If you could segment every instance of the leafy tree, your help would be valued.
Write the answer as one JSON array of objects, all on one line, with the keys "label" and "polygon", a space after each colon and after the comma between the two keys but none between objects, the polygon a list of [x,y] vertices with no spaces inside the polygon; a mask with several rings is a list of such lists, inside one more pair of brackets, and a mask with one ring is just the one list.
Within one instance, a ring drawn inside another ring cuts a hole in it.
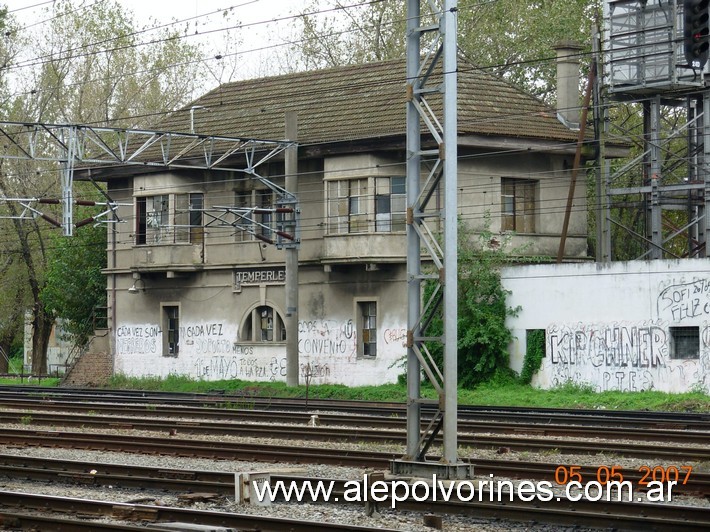
[{"label": "leafy tree", "polygon": [[64,330],[69,333],[77,345],[85,345],[93,334],[95,309],[106,306],[106,282],[101,270],[106,267],[106,229],[102,226],[82,227],[72,238],[66,238],[55,233],[49,241],[53,248],[52,255],[45,277],[45,283],[40,295],[46,309],[55,315],[62,317]]},{"label": "leafy tree", "polygon": [[[165,114],[188,101],[201,79],[200,50],[184,41],[178,32],[162,28],[139,27],[117,0],[101,0],[87,5],[71,0],[59,0],[46,10],[48,23],[33,30],[21,30],[11,21],[12,30],[5,46],[18,52],[8,57],[7,67],[0,72],[12,81],[13,94],[8,94],[0,111],[4,119],[21,122],[76,123],[122,127],[149,127]],[[22,297],[17,295],[18,307],[28,305],[32,312],[33,332],[32,372],[46,373],[46,349],[56,312],[71,312],[68,320],[76,326],[81,320],[68,306],[71,298],[61,302],[56,296],[63,291],[69,295],[85,281],[73,276],[87,273],[76,268],[57,275],[55,268],[61,269],[69,243],[61,244],[50,234],[56,230],[15,202],[7,202],[2,207],[3,214],[14,218],[0,220],[0,228],[4,236],[0,244],[0,256],[13,257],[15,268],[22,268]],[[5,160],[0,162],[0,195],[10,198],[60,198],[58,171],[56,164]],[[86,290],[80,308],[87,313],[96,303],[95,295]],[[9,272],[0,269],[0,285],[10,281]],[[75,198],[84,199],[84,188],[75,184]],[[48,208],[42,213],[60,220],[61,214]],[[0,324],[13,323],[10,313],[0,316]],[[43,297],[45,284],[50,276],[53,283]],[[73,251],[82,255],[89,247],[77,247]],[[76,238],[89,228],[84,227],[76,231]],[[56,250],[59,265],[54,266]],[[77,338],[82,339],[82,333],[76,330]]]},{"label": "leafy tree", "polygon": [[[406,27],[405,4],[397,1],[374,2],[357,5],[339,0],[312,0],[300,16],[301,34],[292,49],[296,58],[292,68],[296,70],[322,68],[384,60],[403,56],[406,36]],[[330,14],[322,15],[309,15],[326,9]]]}]

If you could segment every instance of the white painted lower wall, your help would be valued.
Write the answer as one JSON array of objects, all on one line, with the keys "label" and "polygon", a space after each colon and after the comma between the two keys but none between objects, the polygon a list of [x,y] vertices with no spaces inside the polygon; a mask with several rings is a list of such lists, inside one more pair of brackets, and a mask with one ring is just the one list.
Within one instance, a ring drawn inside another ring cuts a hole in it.
[{"label": "white painted lower wall", "polygon": [[[180,326],[180,348],[177,356],[164,356],[163,351],[163,334],[158,323],[122,323],[116,328],[115,373],[137,377],[181,375],[197,379],[212,380],[238,379],[252,381],[286,381],[286,343],[267,343],[241,342],[238,337],[238,324],[214,320],[209,322],[185,323]],[[300,381],[304,385],[307,379],[311,384],[343,384],[353,386],[395,382],[402,369],[399,364],[405,355],[406,325],[384,321],[378,331],[378,352],[375,358],[357,357],[357,332],[351,319],[313,320],[299,321]]]},{"label": "white painted lower wall", "polygon": [[[510,291],[509,305],[520,309],[517,316],[507,319],[515,337],[511,347],[511,367],[518,372],[522,369],[526,347],[526,330],[546,329],[546,355],[540,370],[533,379],[533,384],[543,388],[549,388],[568,382],[593,385],[597,390],[619,390],[626,391],[657,390],[671,392],[698,390],[710,391],[710,259],[677,261],[637,261],[631,262],[521,266],[505,268],[502,273],[503,286]],[[698,358],[674,358],[673,350],[675,327],[697,327],[698,341]]]}]

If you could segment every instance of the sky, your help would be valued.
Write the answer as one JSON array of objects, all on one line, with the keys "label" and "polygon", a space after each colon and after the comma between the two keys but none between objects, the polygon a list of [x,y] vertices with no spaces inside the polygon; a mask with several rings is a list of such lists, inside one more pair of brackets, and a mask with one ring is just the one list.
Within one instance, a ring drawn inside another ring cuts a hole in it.
[{"label": "sky", "polygon": [[[228,25],[235,26],[235,19],[245,27],[237,33],[242,40],[241,45],[237,48],[240,52],[240,61],[245,67],[246,77],[264,75],[268,69],[264,62],[269,60],[269,50],[273,51],[286,41],[295,22],[288,18],[306,7],[309,0],[119,0],[120,4],[134,13],[138,26],[146,25],[152,18],[161,25],[179,21],[178,28],[183,29],[187,25],[191,34],[198,33],[206,36],[190,38],[201,39],[209,53],[223,54],[227,46],[223,40],[225,33],[213,31]],[[38,22],[48,19],[46,9],[51,8],[52,0],[0,0],[0,4],[5,3],[11,13],[24,25],[38,26]],[[93,4],[96,0],[84,0],[85,5]],[[78,5],[81,0],[74,0]]]}]

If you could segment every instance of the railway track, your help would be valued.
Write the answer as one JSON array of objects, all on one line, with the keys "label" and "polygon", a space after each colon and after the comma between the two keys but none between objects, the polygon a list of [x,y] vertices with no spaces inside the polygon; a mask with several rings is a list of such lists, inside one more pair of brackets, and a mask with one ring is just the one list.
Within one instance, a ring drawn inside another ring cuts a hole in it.
[{"label": "railway track", "polygon": [[[0,430],[0,443],[12,447],[58,447],[286,464],[331,464],[383,470],[403,451],[392,452],[309,448],[300,443],[293,445],[246,444],[185,437],[193,434],[242,436],[323,441],[383,442],[402,445],[404,406],[396,404],[377,405],[354,402],[296,404],[293,408],[279,401],[226,398],[218,395],[147,394],[82,391],[69,394],[39,389],[13,395],[0,387],[0,422],[28,425],[24,430]],[[473,447],[564,454],[604,453],[609,461],[613,456],[636,457],[679,464],[684,461],[709,461],[707,432],[710,422],[707,415],[634,415],[630,413],[586,413],[581,416],[561,411],[544,411],[529,424],[529,411],[470,409],[461,417],[459,441],[466,453]],[[710,512],[707,508],[639,503],[607,503],[560,500],[536,504],[515,499],[500,503],[489,501],[485,499],[470,503],[408,500],[397,504],[397,509],[564,525],[663,530],[710,530]],[[233,473],[143,468],[91,463],[96,472],[86,471],[86,464],[0,455],[0,475],[53,483],[68,482],[98,487],[107,484],[152,490],[156,482],[161,490],[234,494]],[[122,504],[57,498],[0,492],[0,523],[17,523],[43,530],[91,530],[81,527],[87,516],[119,518],[105,508]],[[189,510],[132,504],[117,512],[128,518],[149,521],[154,530],[161,530],[167,520],[257,530],[298,530],[292,526],[265,522],[239,525],[198,514],[172,512]],[[566,464],[473,459],[477,477],[554,480],[556,468]],[[710,495],[710,474],[694,471],[686,484],[677,485],[673,494]],[[593,436],[636,439],[636,443],[555,439],[567,436],[589,439]],[[69,426],[111,431],[111,435],[68,431]],[[624,470],[624,478],[638,486],[642,471]],[[580,467],[579,472],[586,479],[596,478],[599,467]],[[56,519],[66,521],[55,525],[29,524],[31,519]],[[141,429],[170,437],[146,437],[125,433]],[[275,474],[271,479],[287,482],[305,478]],[[60,430],[33,430],[32,425],[60,426]],[[306,426],[317,408],[317,413],[320,426]],[[136,530],[135,525],[117,523],[115,530]],[[619,425],[633,425],[624,437]],[[652,438],[664,444],[650,445],[641,442]],[[36,515],[42,508],[57,515]],[[332,479],[339,490],[344,480]],[[324,528],[320,522],[304,529]],[[330,413],[343,410],[353,413],[349,415]],[[465,434],[483,430],[487,434]]]},{"label": "railway track", "polygon": [[[197,470],[168,469],[106,463],[88,463],[71,460],[63,460],[14,455],[0,454],[0,474],[8,478],[42,481],[65,481],[80,484],[103,486],[107,485],[134,488],[142,488],[157,480],[162,488],[174,491],[213,492],[223,495],[231,495],[234,491],[234,472]],[[485,478],[491,475],[497,478],[532,479],[550,481],[555,478],[555,469],[566,464],[500,460],[476,460],[475,465],[476,476]],[[710,473],[693,472],[685,483],[680,482],[674,488],[674,493],[710,497]],[[645,473],[635,470],[623,471],[625,481],[630,481],[638,487]],[[579,469],[580,475],[586,479],[597,479],[597,467],[586,466]],[[271,476],[275,480],[291,481],[293,477],[278,474]]]},{"label": "railway track", "polygon": [[[183,419],[199,419],[200,423],[194,422],[192,427],[203,427],[204,432],[222,430],[226,432],[238,430],[257,432],[256,428],[250,428],[245,422],[271,424],[278,422],[307,426],[315,414],[319,426],[356,427],[363,440],[380,441],[386,436],[367,429],[373,427],[405,431],[405,418],[383,416],[301,412],[245,410],[147,405],[115,405],[103,403],[82,404],[66,401],[17,400],[0,402],[5,411],[0,411],[0,422],[17,423],[28,417],[27,410],[44,411],[48,410],[65,413],[60,419],[59,414],[53,415],[57,424],[71,426],[101,425],[100,415],[115,416],[105,422],[138,426],[149,424],[136,418],[140,416],[154,418]],[[708,443],[708,431],[692,430],[685,427],[666,425],[667,428],[640,428],[583,426],[563,424],[463,420],[459,421],[459,430],[465,440],[465,434],[477,432],[503,434],[532,434],[543,437],[560,437],[597,438],[600,429],[604,428],[606,438],[643,441],[658,441],[702,445]],[[52,424],[53,416],[46,413],[31,414],[33,424]],[[300,438],[313,439],[319,434],[317,430],[301,431]],[[87,415],[71,417],[65,412],[81,412]],[[167,423],[155,421],[155,425],[164,429]],[[403,441],[404,434],[397,434],[396,442]],[[354,441],[347,436],[343,435],[340,441]],[[464,444],[473,445],[469,438]],[[321,432],[320,438],[327,439]]]},{"label": "railway track", "polygon": [[[402,452],[383,452],[306,447],[299,443],[293,446],[254,444],[241,442],[237,443],[210,440],[188,439],[176,436],[162,437],[149,437],[133,435],[85,433],[62,430],[39,431],[12,429],[0,429],[0,443],[20,447],[31,446],[118,451],[231,460],[268,462],[322,464],[366,468],[389,469],[390,461],[398,457]],[[678,462],[698,461],[698,453],[656,447],[655,457]],[[530,443],[522,442],[526,449],[532,447],[558,451],[562,448],[556,439],[554,443],[535,439]],[[634,451],[634,444],[617,444],[616,451],[630,456]],[[564,448],[570,452],[589,452],[589,446],[585,447],[583,442],[574,442],[580,449]],[[475,466],[476,459],[461,455],[463,460],[472,460]],[[704,449],[700,456],[706,457],[710,450]],[[439,457],[430,457],[433,462]],[[509,438],[505,444],[511,446]],[[648,453],[638,452],[642,456]]]},{"label": "railway track", "polygon": [[[96,415],[41,414],[22,412],[9,413],[0,411],[0,422],[58,427],[74,427],[108,429],[140,430],[173,434],[213,434],[256,438],[345,442],[375,442],[401,445],[405,443],[405,433],[401,431],[355,428],[240,423],[236,422],[203,422],[187,420],[168,420],[140,417],[103,417]],[[660,460],[682,459],[693,461],[710,460],[710,447],[702,446],[638,443],[599,440],[597,431],[579,431],[588,440],[562,439],[552,439],[548,437],[559,433],[546,428],[522,427],[512,432],[515,437],[494,435],[460,433],[458,439],[459,445],[473,449],[503,449],[507,451],[556,452],[563,454],[596,454],[601,452],[623,456]],[[707,434],[692,433],[698,440],[707,443]],[[11,437],[9,431],[0,430],[0,441]],[[663,442],[665,431],[659,431],[654,440]],[[624,431],[619,431],[612,436],[623,438]],[[567,434],[563,428],[560,434]],[[647,439],[653,438],[650,432]]]},{"label": "railway track", "polygon": [[[437,500],[431,497],[425,500],[412,498],[397,501],[397,509],[426,513],[449,514],[521,521],[533,520],[542,523],[572,526],[579,526],[593,522],[597,526],[630,529],[651,528],[655,530],[706,530],[710,525],[710,513],[704,508],[655,504],[640,504],[626,502],[574,501],[559,497],[545,503],[544,508],[515,496],[502,495],[505,502],[495,502],[498,492],[487,489],[476,498],[464,489],[463,498],[473,500],[466,502]],[[47,481],[53,475],[62,482],[95,483],[109,483],[114,486],[138,486],[143,490],[159,492],[170,491],[193,491],[203,494],[207,492],[228,496],[234,494],[234,475],[230,473],[143,468],[94,464],[100,470],[92,474],[75,471],[82,468],[82,464],[67,465],[67,461],[51,461],[42,467],[27,467],[18,474]],[[161,506],[113,503],[109,513],[106,503],[84,500],[20,494],[0,491],[0,508],[20,508],[65,513],[69,511],[82,515],[109,516],[128,520],[135,519],[157,523],[158,528],[161,521],[170,520],[222,526],[245,526],[244,516],[226,517],[215,512],[189,512]],[[272,475],[271,482],[298,482],[319,480],[332,483],[332,495],[342,502],[348,481],[340,479],[312,479],[298,476]],[[301,530],[289,524],[286,528],[279,528],[269,519],[259,524],[259,530]],[[359,527],[349,528],[327,527],[312,523],[305,523],[313,530],[363,530]],[[322,496],[315,499],[307,497],[303,502],[325,502]],[[391,499],[380,501],[381,507],[390,507]],[[643,514],[643,520],[639,520],[639,513]],[[257,528],[252,520],[248,524]]]},{"label": "railway track", "polygon": [[[126,390],[109,390],[4,386],[0,386],[0,404],[24,398],[49,404],[64,400],[75,404],[79,401],[90,403],[104,403],[127,409],[132,405],[192,406],[196,408],[237,410],[241,412],[258,410],[300,412],[310,412],[318,410],[347,412],[385,417],[406,417],[405,407],[403,403],[370,402],[358,401],[306,400],[290,398],[263,398],[246,395],[226,394],[217,392],[206,394],[161,392]],[[710,431],[710,413],[692,413],[563,409],[459,405],[459,420],[463,422],[467,420],[551,424],[593,425],[601,427],[625,426],[631,428],[649,428]],[[434,411],[436,406],[434,401],[422,405],[424,416]]]},{"label": "railway track", "polygon": [[[236,529],[241,531],[306,532],[321,530],[328,532],[362,532],[371,531],[369,527],[319,521],[305,521],[301,519],[288,519],[230,512],[201,510],[152,505],[148,505],[31,494],[6,491],[0,491],[0,523],[11,526],[16,523],[24,530],[61,531],[138,530],[137,526],[95,522],[100,518],[108,518],[118,521],[131,521],[143,523],[140,530],[171,531],[189,530],[190,525],[197,524]],[[73,519],[59,519],[57,515],[74,515]],[[385,532],[396,532],[390,529],[381,529]]]}]

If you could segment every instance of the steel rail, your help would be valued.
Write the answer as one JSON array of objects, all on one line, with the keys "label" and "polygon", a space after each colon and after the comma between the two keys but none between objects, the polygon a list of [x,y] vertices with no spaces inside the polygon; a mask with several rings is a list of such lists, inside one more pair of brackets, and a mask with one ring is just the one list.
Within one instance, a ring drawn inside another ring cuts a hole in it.
[{"label": "steel rail", "polygon": [[[126,390],[118,389],[104,390],[72,388],[51,388],[31,386],[0,386],[0,405],[6,399],[16,398],[21,395],[47,401],[59,398],[81,398],[85,401],[115,403],[119,402],[130,403],[195,406],[208,408],[233,407],[245,410],[262,409],[278,409],[292,411],[310,411],[314,410],[347,411],[388,416],[405,414],[404,404],[393,402],[375,402],[348,400],[307,400],[296,398],[265,398],[242,394],[229,394],[219,391],[206,394]],[[570,409],[459,405],[459,415],[465,417],[497,416],[500,421],[506,414],[512,419],[540,418],[540,422],[582,423],[588,420],[603,423],[620,423],[631,426],[636,423],[639,427],[668,426],[675,428],[689,428],[693,424],[700,424],[705,428],[710,427],[710,413],[631,411]],[[434,406],[424,402],[422,408],[433,410]]]},{"label": "steel rail", "polygon": [[[97,485],[116,485],[128,487],[145,487],[150,479],[160,481],[162,489],[202,492],[211,491],[221,494],[233,493],[234,472],[177,469],[92,462],[0,454],[0,474],[10,478],[52,481],[62,480],[78,484]],[[491,475],[497,478],[533,479],[553,482],[555,471],[560,465],[569,468],[569,464],[503,460],[475,460],[475,474],[480,477]],[[672,492],[703,496],[710,496],[710,473],[692,472],[686,482],[679,482]],[[597,480],[600,467],[580,466],[579,473],[586,480]],[[644,474],[637,470],[626,469],[622,471],[624,479],[638,486]],[[288,480],[292,479],[280,473],[271,476],[276,480]]]},{"label": "steel rail", "polygon": [[[33,530],[45,532],[95,532],[96,530],[122,532],[146,532],[145,526],[88,521],[81,517],[73,519],[61,517],[0,511],[0,525],[1,529],[24,530]],[[149,532],[175,532],[175,528],[151,527]]]},{"label": "steel rail", "polygon": [[[164,421],[146,418],[102,418],[87,415],[65,416],[21,413],[9,414],[0,412],[0,421],[28,425],[91,427],[106,429],[138,430],[176,434],[213,434],[273,439],[350,442],[354,443],[373,442],[388,444],[400,444],[404,442],[404,434],[400,431],[377,430],[362,428],[352,429],[270,424],[266,425],[230,422],[224,423],[175,420]],[[644,458],[675,459],[682,457],[688,460],[710,460],[710,446],[657,445],[598,440],[598,433],[593,441],[558,439],[545,439],[552,434],[545,430],[529,431],[540,437],[522,437],[526,430],[522,430],[513,437],[479,434],[460,434],[459,441],[462,446],[475,449],[499,449],[525,451],[553,451],[565,454],[595,454],[601,451]],[[706,444],[708,435],[700,435],[699,441]]]},{"label": "steel rail", "polygon": [[[368,532],[372,528],[342,523],[331,523],[320,521],[305,521],[301,519],[288,519],[219,511],[198,510],[154,505],[149,505],[30,494],[7,491],[0,491],[0,508],[20,508],[44,512],[75,514],[79,513],[87,516],[108,517],[117,520],[130,521],[137,520],[154,523],[195,523],[240,529],[281,532],[310,532],[317,530],[340,532]],[[391,532],[395,532],[391,529],[382,529]]]},{"label": "steel rail", "polygon": [[[552,497],[543,504],[534,498],[525,500],[515,493],[502,492],[492,486],[485,486],[477,492],[465,486],[460,495],[466,502],[431,497],[421,500],[410,499],[397,501],[396,508],[402,510],[472,516],[479,518],[500,518],[529,521],[532,515],[537,523],[586,526],[590,524],[627,529],[638,529],[649,527],[655,530],[706,530],[710,525],[710,513],[703,507],[627,502],[573,500],[562,497]],[[311,503],[336,501],[341,504],[347,502],[344,495],[351,486],[343,479],[319,479],[296,476],[273,475],[271,481],[296,482],[317,481],[334,482],[330,501],[324,501],[322,496],[314,500],[309,494],[302,502]],[[153,506],[130,504],[129,508],[121,507],[114,508],[111,515],[123,518],[134,518],[158,522],[164,519]],[[185,481],[176,485],[174,479],[144,477],[142,489],[161,491],[184,488],[191,483]],[[212,483],[192,483],[204,493],[201,488],[210,487],[214,493],[227,495],[234,492],[234,477],[219,488]],[[66,501],[62,498],[58,507],[54,506],[54,497],[47,497],[51,502],[42,501],[45,508],[50,507],[54,511],[64,511]],[[70,506],[72,512],[86,512],[84,500],[79,500]],[[392,507],[392,500],[388,498],[379,502],[380,507]],[[204,524],[227,526],[235,525],[210,521]],[[5,505],[5,493],[1,492],[0,506]],[[116,477],[112,481],[119,486],[124,479]],[[140,479],[128,479],[131,486]],[[188,522],[199,522],[193,518]],[[29,506],[23,502],[22,507]]]},{"label": "steel rail", "polygon": [[[309,439],[329,439],[333,437],[327,433],[314,430],[286,429],[275,424],[277,421],[307,426],[313,414],[288,412],[198,409],[147,405],[144,409],[128,408],[109,405],[12,401],[2,403],[6,410],[0,412],[0,422],[9,423],[25,422],[31,416],[31,424],[66,424],[71,426],[127,424],[135,427],[153,426],[155,430],[170,430],[170,424],[189,424],[195,430],[201,426],[204,432],[223,430],[227,432],[240,431],[244,434],[257,435],[271,427],[278,437],[301,437]],[[573,426],[557,424],[486,422],[463,420],[458,424],[462,444],[475,445],[474,440],[466,437],[465,432],[476,432],[503,434],[531,434],[539,436],[598,438],[599,426]],[[389,440],[390,435],[380,434],[367,428],[374,426],[389,429],[404,429],[405,419],[376,416],[352,416],[335,414],[319,413],[316,421],[323,432],[328,425],[358,427],[352,437],[340,436],[333,439],[346,440],[366,440],[374,441]],[[672,442],[688,444],[706,444],[710,439],[707,432],[695,430],[667,429],[646,429],[615,427],[606,427],[604,433],[606,438],[627,440]],[[159,417],[178,418],[200,418],[200,422],[196,423],[174,420],[170,422],[155,422]],[[40,409],[45,410],[62,411],[62,415],[29,413],[25,410]],[[243,423],[246,420],[269,424],[262,429]],[[66,414],[67,410],[90,413],[84,416]],[[99,415],[107,413],[115,417],[102,420]],[[140,420],[136,416],[149,417],[154,421]],[[218,421],[204,421],[206,417]],[[403,437],[396,433],[396,441]],[[13,412],[10,408],[23,409]]]},{"label": "steel rail", "polygon": [[[240,460],[277,461],[288,463],[322,463],[388,469],[390,462],[399,452],[377,452],[304,447],[301,443],[292,446],[221,442],[209,440],[185,439],[174,436],[165,438],[130,435],[71,432],[64,430],[39,431],[12,429],[0,429],[0,443],[21,446],[38,446],[139,452]],[[589,442],[577,441],[545,440],[526,438],[505,438],[479,437],[482,441],[478,444],[496,448],[504,447],[510,450],[528,450],[555,452],[559,454],[598,454],[602,449],[607,453],[614,453],[628,457],[632,456],[677,462],[704,461],[710,458],[710,448],[701,449],[684,447],[672,448],[665,446],[640,446],[632,444],[615,443],[611,446],[602,446],[602,442],[594,442],[591,448]],[[469,461],[475,461],[475,457],[470,457]]]}]

